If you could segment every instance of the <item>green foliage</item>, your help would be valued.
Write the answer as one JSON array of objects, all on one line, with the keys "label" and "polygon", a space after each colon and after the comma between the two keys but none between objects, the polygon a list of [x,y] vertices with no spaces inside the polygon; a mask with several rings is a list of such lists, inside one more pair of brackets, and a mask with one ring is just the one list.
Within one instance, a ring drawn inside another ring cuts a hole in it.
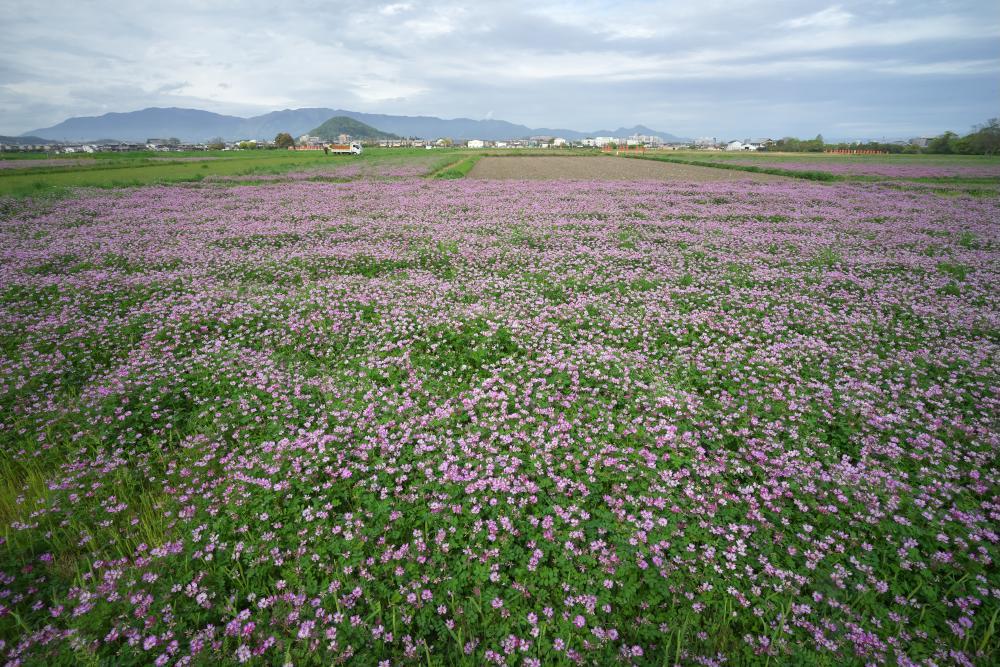
[{"label": "green foliage", "polygon": [[1000,119],[996,118],[992,118],[985,123],[976,127],[973,133],[964,137],[965,147],[969,153],[987,155],[997,155],[1000,151]]},{"label": "green foliage", "polygon": [[959,138],[957,134],[950,131],[948,131],[933,139],[928,144],[926,152],[944,154],[950,154],[959,152],[958,147],[958,143]]},{"label": "green foliage", "polygon": [[939,271],[954,278],[959,282],[964,281],[970,270],[968,266],[952,262],[940,262],[937,267]]},{"label": "green foliage", "polygon": [[460,179],[465,177],[472,169],[483,155],[476,154],[465,158],[451,164],[435,173],[434,177],[440,179]]},{"label": "green foliage", "polygon": [[829,269],[835,267],[843,261],[841,254],[834,249],[829,247],[819,250],[811,262],[816,266]]},{"label": "green foliage", "polygon": [[1000,119],[993,118],[984,123],[977,126],[968,134],[961,137],[953,131],[947,131],[931,140],[926,148],[926,152],[940,154],[975,154],[992,156],[1000,152]]},{"label": "green foliage", "polygon": [[319,126],[307,133],[319,137],[325,141],[336,141],[340,134],[349,134],[352,140],[399,139],[398,135],[382,131],[364,123],[345,116],[336,116],[329,119]]},{"label": "green foliage", "polygon": [[821,152],[825,149],[826,145],[820,133],[814,140],[803,140],[793,137],[785,137],[776,141],[769,149],[784,152]]}]

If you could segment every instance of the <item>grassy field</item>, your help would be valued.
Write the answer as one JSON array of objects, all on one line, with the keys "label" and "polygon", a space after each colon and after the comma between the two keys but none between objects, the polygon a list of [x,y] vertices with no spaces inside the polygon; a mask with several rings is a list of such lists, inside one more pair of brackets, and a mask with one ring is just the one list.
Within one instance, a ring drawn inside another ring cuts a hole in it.
[{"label": "grassy field", "polygon": [[766,162],[797,162],[806,161],[821,164],[828,164],[844,162],[859,163],[910,164],[930,165],[943,164],[950,165],[954,164],[967,165],[997,164],[1000,160],[999,156],[926,154],[890,154],[860,155],[828,153],[749,151],[719,151],[687,150],[668,152],[687,159],[738,160],[748,159]]},{"label": "grassy field", "polygon": [[813,153],[674,151],[654,151],[646,154],[643,158],[722,168],[763,172],[819,181],[844,180],[905,180],[933,183],[956,183],[1000,185],[1000,156],[922,155],[853,155]]},{"label": "grassy field", "polygon": [[[447,179],[464,178],[481,156],[602,157],[598,151],[585,149],[559,150],[492,150],[472,151],[465,149],[368,149],[360,156],[337,156],[311,152],[267,151],[164,153],[97,154],[92,156],[67,156],[81,163],[69,165],[48,164],[37,156],[11,155],[30,163],[29,166],[0,170],[0,196],[18,197],[65,194],[69,189],[80,187],[117,188],[163,183],[197,182],[208,178],[235,179],[265,175],[306,174],[336,178],[339,171],[346,179],[360,174],[421,175]],[[736,153],[696,151],[651,151],[642,158],[691,165],[773,174],[817,181],[856,180],[863,181],[896,180],[957,185],[994,187],[1000,184],[1000,158],[974,156],[906,155],[851,156],[826,154]]]},{"label": "grassy field", "polygon": [[[429,174],[466,156],[468,152],[455,149],[376,149],[366,149],[361,156],[341,155],[325,155],[319,151],[251,151],[231,152],[217,151],[169,154],[155,153],[99,155],[86,160],[85,164],[66,166],[47,166],[43,164],[29,168],[0,170],[0,196],[7,195],[18,197],[50,193],[68,188],[83,187],[116,188],[162,183],[197,182],[209,177],[229,177],[274,175],[302,172],[317,174],[331,173],[348,166],[367,171],[400,167],[418,168]],[[213,158],[205,161],[164,161],[172,158]]]}]

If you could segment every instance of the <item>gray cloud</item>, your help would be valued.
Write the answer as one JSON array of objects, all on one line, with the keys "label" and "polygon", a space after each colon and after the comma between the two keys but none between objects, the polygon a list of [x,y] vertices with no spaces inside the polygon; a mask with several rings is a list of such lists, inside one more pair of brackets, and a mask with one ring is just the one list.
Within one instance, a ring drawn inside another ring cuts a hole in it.
[{"label": "gray cloud", "polygon": [[328,106],[383,113],[500,118],[529,125],[589,129],[641,123],[678,134],[730,136],[795,134],[840,137],[902,136],[965,129],[1000,111],[1000,7],[990,0],[879,2],[708,0],[700,2],[528,2],[472,3],[411,0],[271,3],[260,0],[217,2],[25,2],[0,0],[6,44],[0,59],[0,133],[18,133],[58,122],[69,116],[133,110],[150,106],[188,106],[245,116],[285,107]]}]

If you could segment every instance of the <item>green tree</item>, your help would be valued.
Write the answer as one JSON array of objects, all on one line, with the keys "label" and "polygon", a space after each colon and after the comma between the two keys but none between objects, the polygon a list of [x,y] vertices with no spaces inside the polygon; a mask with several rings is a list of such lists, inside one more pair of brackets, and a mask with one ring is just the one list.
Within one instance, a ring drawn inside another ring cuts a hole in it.
[{"label": "green tree", "polygon": [[824,149],[824,140],[821,134],[818,134],[815,139],[803,142],[803,149],[810,152],[822,152]]},{"label": "green tree", "polygon": [[928,143],[927,152],[942,154],[951,154],[956,152],[956,143],[959,138],[957,134],[951,131],[946,131],[945,133],[933,139]]},{"label": "green tree", "polygon": [[978,154],[989,155],[994,155],[1000,152],[1000,119],[996,118],[992,118],[985,123],[974,128],[974,132],[966,137],[970,152]]},{"label": "green tree", "polygon": [[210,139],[208,143],[208,148],[211,150],[221,150],[225,148],[225,143],[224,139],[220,137],[215,137],[217,138]]},{"label": "green tree", "polygon": [[294,139],[288,132],[280,132],[275,137],[274,142],[277,147],[282,149],[286,149],[294,146]]},{"label": "green tree", "polygon": [[775,149],[779,151],[796,152],[803,150],[801,146],[802,142],[798,139],[794,137],[784,137],[776,142]]}]

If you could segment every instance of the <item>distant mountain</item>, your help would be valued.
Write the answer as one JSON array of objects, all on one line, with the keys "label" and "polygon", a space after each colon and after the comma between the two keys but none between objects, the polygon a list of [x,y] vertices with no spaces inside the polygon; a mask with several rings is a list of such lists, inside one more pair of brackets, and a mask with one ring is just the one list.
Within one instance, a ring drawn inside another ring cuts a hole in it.
[{"label": "distant mountain", "polygon": [[625,137],[634,135],[659,136],[666,141],[685,141],[685,139],[666,133],[659,132],[642,125],[637,125],[630,128],[620,127],[616,130],[604,130],[596,131],[592,136],[602,136]]},{"label": "distant mountain", "polygon": [[677,136],[667,132],[654,130],[642,125],[637,125],[631,128],[620,127],[616,130],[597,130],[585,133],[572,130],[543,128],[531,130],[533,136],[546,136],[561,137],[571,140],[578,140],[586,138],[603,137],[626,137],[634,135],[658,136],[665,142],[690,142],[690,139]]},{"label": "distant mountain", "polygon": [[218,136],[229,138],[232,129],[245,119],[193,109],[171,108],[149,108],[140,111],[123,113],[110,113],[95,117],[73,117],[52,127],[27,133],[45,138],[61,141],[80,141],[91,140],[97,137],[112,137],[126,141],[144,141],[148,138],[164,138],[175,137],[185,140],[203,140]]},{"label": "distant mountain", "polygon": [[0,135],[0,144],[11,145],[42,145],[54,143],[53,141],[36,136],[25,135],[19,136],[6,136]]},{"label": "distant mountain", "polygon": [[418,137],[428,139],[447,137],[454,139],[474,139],[495,140],[525,138],[538,133],[534,129],[500,120],[475,120],[466,118],[446,119],[423,116],[398,116],[337,110],[335,113],[356,119],[386,131],[407,137]]},{"label": "distant mountain", "polygon": [[272,139],[280,132],[287,132],[297,137],[320,125],[330,118],[337,115],[350,116],[331,109],[323,108],[304,108],[294,110],[288,109],[272,112],[258,116],[245,119],[234,129],[234,135],[238,135],[242,138]]},{"label": "distant mountain", "polygon": [[500,120],[446,119],[424,116],[399,116],[323,108],[286,109],[248,118],[242,118],[193,109],[173,108],[150,108],[124,113],[110,113],[94,117],[73,117],[54,126],[31,131],[25,134],[60,141],[84,141],[99,137],[113,137],[125,141],[144,141],[148,138],[177,137],[184,141],[202,141],[219,136],[227,140],[250,139],[270,139],[280,132],[288,132],[294,136],[304,134],[335,116],[347,117],[383,131],[404,137],[500,140],[545,135],[575,140],[597,136],[624,136],[637,133],[659,136],[668,141],[683,140],[674,135],[640,126],[610,131],[583,132],[567,129],[533,128]]},{"label": "distant mountain", "polygon": [[381,131],[369,125],[345,116],[336,116],[327,120],[319,126],[309,131],[310,135],[317,136],[326,141],[336,141],[341,134],[349,134],[352,140],[399,139],[398,135]]}]

